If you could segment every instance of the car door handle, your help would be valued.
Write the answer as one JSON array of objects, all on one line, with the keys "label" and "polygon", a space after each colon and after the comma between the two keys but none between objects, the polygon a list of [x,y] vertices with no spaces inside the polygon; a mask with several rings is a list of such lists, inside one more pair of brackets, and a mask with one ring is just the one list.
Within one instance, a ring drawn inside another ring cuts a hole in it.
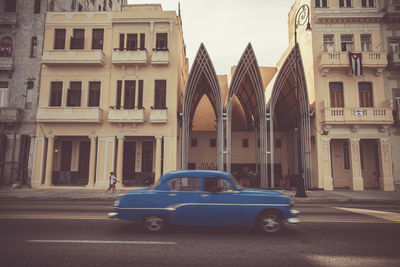
[{"label": "car door handle", "polygon": [[207,194],[202,194],[199,196],[203,197],[207,197],[211,195]]},{"label": "car door handle", "polygon": [[176,196],[176,194],[170,194],[167,196]]}]

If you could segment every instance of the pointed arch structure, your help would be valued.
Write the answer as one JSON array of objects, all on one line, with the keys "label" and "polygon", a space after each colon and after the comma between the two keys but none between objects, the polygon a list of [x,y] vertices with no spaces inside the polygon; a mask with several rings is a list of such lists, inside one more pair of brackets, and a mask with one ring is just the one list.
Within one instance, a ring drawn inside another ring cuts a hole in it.
[{"label": "pointed arch structure", "polygon": [[236,97],[245,111],[245,115],[248,129],[254,129],[260,138],[260,186],[263,188],[268,188],[266,147],[267,138],[266,117],[266,108],[263,84],[262,78],[255,54],[250,42],[246,48],[241,57],[233,75],[229,88],[228,97],[227,97],[225,106],[227,115],[226,133],[227,145],[226,159],[227,171],[231,172],[231,156],[232,150],[231,148],[232,110]]},{"label": "pointed arch structure", "polygon": [[187,169],[188,167],[189,146],[190,134],[192,127],[193,118],[198,105],[203,96],[206,95],[210,102],[216,115],[217,125],[217,169],[223,171],[223,144],[224,140],[223,133],[223,109],[221,91],[217,76],[211,60],[203,43],[201,43],[191,69],[185,89],[183,105],[182,130],[182,169]]},{"label": "pointed arch structure", "polygon": [[311,188],[311,148],[310,125],[310,107],[304,69],[298,44],[296,43],[284,62],[277,75],[273,86],[267,110],[270,134],[270,139],[267,156],[269,154],[271,165],[271,183],[274,184],[274,174],[274,125],[282,130],[286,130],[290,128],[294,129],[298,131],[299,149],[298,162],[299,174],[304,180],[304,184],[306,188]]}]

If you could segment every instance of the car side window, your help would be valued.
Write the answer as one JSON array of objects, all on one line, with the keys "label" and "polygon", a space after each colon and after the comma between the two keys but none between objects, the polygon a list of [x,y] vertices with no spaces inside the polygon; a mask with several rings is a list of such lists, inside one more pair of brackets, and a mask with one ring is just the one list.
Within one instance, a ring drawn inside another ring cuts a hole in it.
[{"label": "car side window", "polygon": [[221,192],[225,191],[232,190],[232,186],[231,185],[226,179],[222,179],[218,177],[213,177],[215,178],[205,178],[204,183],[204,191],[211,192]]},{"label": "car side window", "polygon": [[169,181],[169,186],[171,190],[176,191],[200,191],[200,178],[196,177],[183,177],[181,178],[176,178]]}]

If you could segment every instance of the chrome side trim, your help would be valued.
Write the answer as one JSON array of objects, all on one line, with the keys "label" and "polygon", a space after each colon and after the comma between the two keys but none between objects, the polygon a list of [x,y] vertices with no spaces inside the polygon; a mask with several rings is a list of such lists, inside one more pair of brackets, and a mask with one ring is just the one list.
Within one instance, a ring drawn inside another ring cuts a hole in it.
[{"label": "chrome side trim", "polygon": [[165,208],[119,208],[117,209],[124,210],[160,210],[175,211],[177,208],[185,206],[244,206],[265,207],[277,206],[281,207],[290,206],[290,204],[250,204],[230,203],[181,203],[177,204],[171,205]]}]

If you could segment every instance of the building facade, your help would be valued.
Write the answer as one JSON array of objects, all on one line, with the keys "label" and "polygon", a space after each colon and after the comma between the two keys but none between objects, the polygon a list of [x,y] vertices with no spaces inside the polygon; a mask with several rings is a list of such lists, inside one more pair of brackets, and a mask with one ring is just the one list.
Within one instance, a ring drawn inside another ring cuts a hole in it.
[{"label": "building facade", "polygon": [[383,46],[385,51],[388,51],[388,66],[384,72],[386,94],[386,98],[390,101],[390,105],[393,110],[394,122],[393,126],[389,128],[393,166],[393,175],[395,187],[396,190],[400,190],[400,168],[399,164],[400,160],[400,1],[396,0],[385,1],[385,12],[383,28]]},{"label": "building facade", "polygon": [[187,75],[187,64],[180,17],[173,11],[163,11],[160,5],[125,5],[122,12],[49,12],[46,21],[40,92],[37,119],[35,159],[32,186],[69,185],[85,186],[102,188],[107,185],[110,171],[116,171],[118,179],[126,186],[141,186],[153,182],[164,172],[180,169],[179,152],[179,114],[181,110],[181,97]]},{"label": "building facade", "polygon": [[367,1],[361,0],[299,1],[294,4],[289,15],[289,31],[295,33],[295,14],[305,3],[310,7],[312,34],[300,33],[298,39],[303,60],[309,96],[315,112],[312,128],[313,135],[312,142],[314,148],[313,184],[317,187],[329,190],[336,188],[349,188],[355,190],[362,190],[370,188],[379,188],[383,190],[394,190],[393,162],[392,157],[393,140],[390,133],[393,122],[391,99],[387,97],[384,74],[389,66],[388,61],[388,51],[384,44],[382,28],[384,21],[387,2],[375,0]]},{"label": "building facade", "polygon": [[33,160],[36,125],[36,107],[38,99],[38,92],[40,81],[40,77],[44,29],[46,14],[48,10],[61,11],[77,10],[81,11],[104,10],[121,10],[122,1],[91,1],[87,0],[62,1],[50,0],[46,1],[34,0],[0,0],[0,39],[1,43],[0,62],[0,185],[7,185],[16,183],[25,185],[30,184]]}]

